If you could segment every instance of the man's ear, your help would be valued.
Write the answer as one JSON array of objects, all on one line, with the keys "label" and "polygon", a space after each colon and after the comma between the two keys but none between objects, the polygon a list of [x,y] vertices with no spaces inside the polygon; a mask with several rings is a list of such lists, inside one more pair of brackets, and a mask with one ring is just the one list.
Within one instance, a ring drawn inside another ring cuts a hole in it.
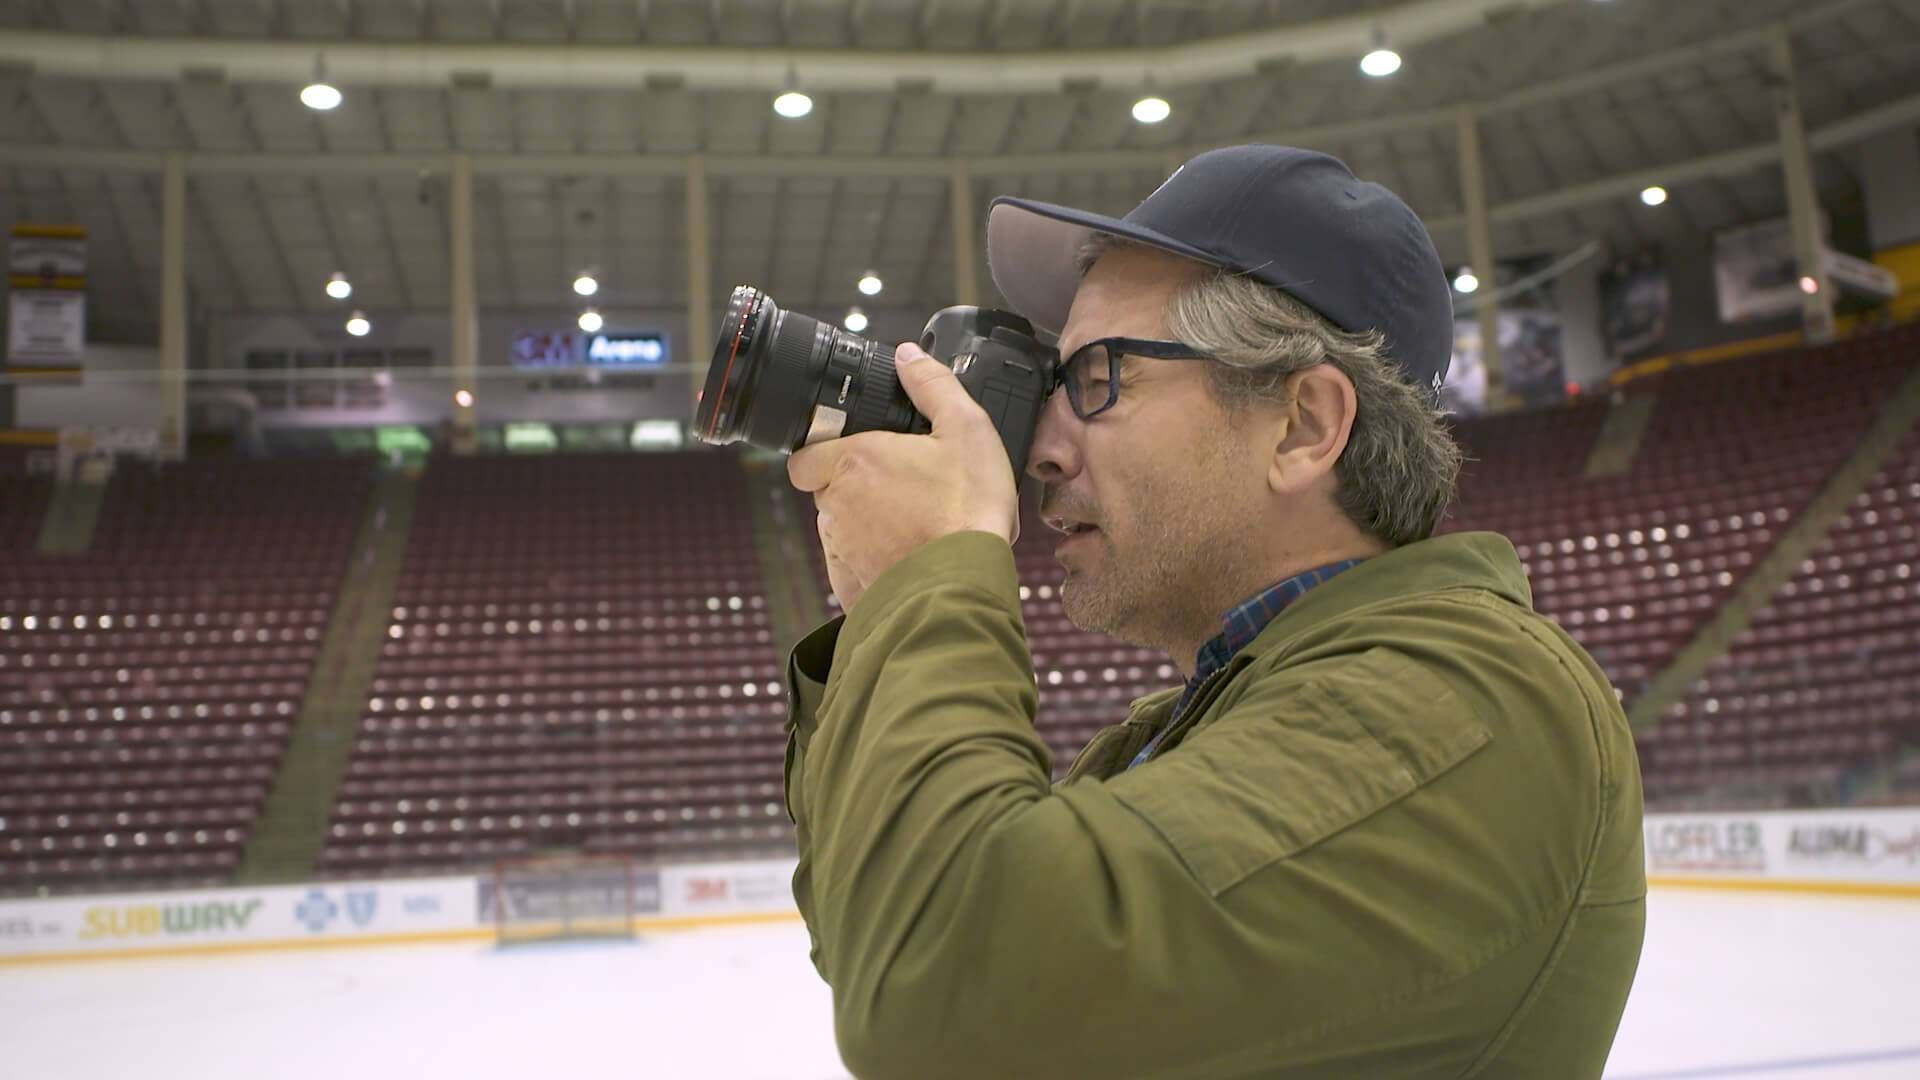
[{"label": "man's ear", "polygon": [[1346,448],[1357,412],[1357,395],[1351,380],[1332,363],[1323,363],[1288,376],[1287,385],[1289,396],[1283,433],[1275,447],[1268,474],[1269,486],[1277,494],[1296,495],[1306,492],[1332,472],[1337,461]]}]

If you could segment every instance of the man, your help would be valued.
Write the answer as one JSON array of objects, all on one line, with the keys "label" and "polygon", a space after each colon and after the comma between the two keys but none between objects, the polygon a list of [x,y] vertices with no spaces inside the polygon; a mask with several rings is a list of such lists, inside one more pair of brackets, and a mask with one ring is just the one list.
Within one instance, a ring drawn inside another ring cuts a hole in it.
[{"label": "man", "polygon": [[1061,531],[1062,603],[1075,624],[1167,651],[1187,684],[1136,702],[1126,722],[1097,734],[1058,786],[1033,725],[1035,693],[1010,545],[1017,529],[1016,483],[990,423],[944,366],[907,345],[896,356],[903,385],[932,423],[931,436],[866,433],[801,450],[789,465],[795,485],[816,495],[832,583],[848,612],[794,650],[787,794],[802,853],[793,888],[835,1001],[838,1046],[859,1077],[1599,1077],[1637,964],[1644,922],[1640,787],[1629,728],[1602,671],[1554,624],[1533,612],[1524,570],[1507,540],[1491,533],[1434,537],[1460,460],[1433,407],[1450,357],[1451,307],[1444,273],[1423,226],[1397,198],[1327,156],[1283,147],[1241,147],[1201,154],[1122,220],[1021,200],[997,199],[989,219],[989,261],[1000,290],[1070,358],[1037,432],[1028,472],[1044,484],[1043,516]]}]

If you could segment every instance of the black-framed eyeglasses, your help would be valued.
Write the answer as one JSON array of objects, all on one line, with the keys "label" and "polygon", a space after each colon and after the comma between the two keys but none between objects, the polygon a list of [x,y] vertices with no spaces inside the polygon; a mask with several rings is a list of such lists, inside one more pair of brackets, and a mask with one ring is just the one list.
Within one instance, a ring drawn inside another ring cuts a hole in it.
[{"label": "black-framed eyeglasses", "polygon": [[1113,407],[1118,402],[1122,360],[1129,355],[1158,359],[1179,360],[1207,360],[1212,358],[1180,342],[1122,337],[1109,337],[1089,342],[1076,350],[1060,365],[1059,376],[1074,412],[1082,420],[1088,420]]}]

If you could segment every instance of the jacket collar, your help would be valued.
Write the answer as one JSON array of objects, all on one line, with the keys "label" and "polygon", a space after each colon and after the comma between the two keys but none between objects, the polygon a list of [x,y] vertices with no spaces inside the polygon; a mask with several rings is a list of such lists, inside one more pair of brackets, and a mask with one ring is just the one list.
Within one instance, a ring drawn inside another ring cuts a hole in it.
[{"label": "jacket collar", "polygon": [[[1376,602],[1451,589],[1487,590],[1531,610],[1531,587],[1514,547],[1504,535],[1488,532],[1468,532],[1435,537],[1373,556],[1316,587],[1289,605],[1249,644],[1235,655],[1224,670],[1237,671],[1262,655],[1279,650],[1318,627]],[[1184,689],[1174,686],[1132,701],[1128,723],[1154,730],[1167,722]],[[1140,736],[1128,749],[1135,749],[1147,736]]]},{"label": "jacket collar", "polygon": [[1532,608],[1531,589],[1523,566],[1510,540],[1493,532],[1468,532],[1444,535],[1409,544],[1369,558],[1303,595],[1272,621],[1241,653],[1250,659],[1276,649],[1327,622],[1375,602],[1452,589],[1487,590],[1525,608]]}]

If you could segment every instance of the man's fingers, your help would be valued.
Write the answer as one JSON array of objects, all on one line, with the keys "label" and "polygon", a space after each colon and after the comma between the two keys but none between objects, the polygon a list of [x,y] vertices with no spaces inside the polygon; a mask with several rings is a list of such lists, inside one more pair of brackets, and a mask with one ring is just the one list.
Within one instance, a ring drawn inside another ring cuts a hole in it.
[{"label": "man's fingers", "polygon": [[944,423],[950,424],[961,421],[970,412],[978,417],[985,415],[950,368],[927,354],[917,344],[905,343],[897,348],[895,358],[900,384],[918,410],[929,419],[937,432]]},{"label": "man's fingers", "polygon": [[815,492],[826,486],[834,476],[841,457],[847,452],[845,440],[835,439],[802,448],[791,455],[787,466],[791,483],[800,491]]}]

